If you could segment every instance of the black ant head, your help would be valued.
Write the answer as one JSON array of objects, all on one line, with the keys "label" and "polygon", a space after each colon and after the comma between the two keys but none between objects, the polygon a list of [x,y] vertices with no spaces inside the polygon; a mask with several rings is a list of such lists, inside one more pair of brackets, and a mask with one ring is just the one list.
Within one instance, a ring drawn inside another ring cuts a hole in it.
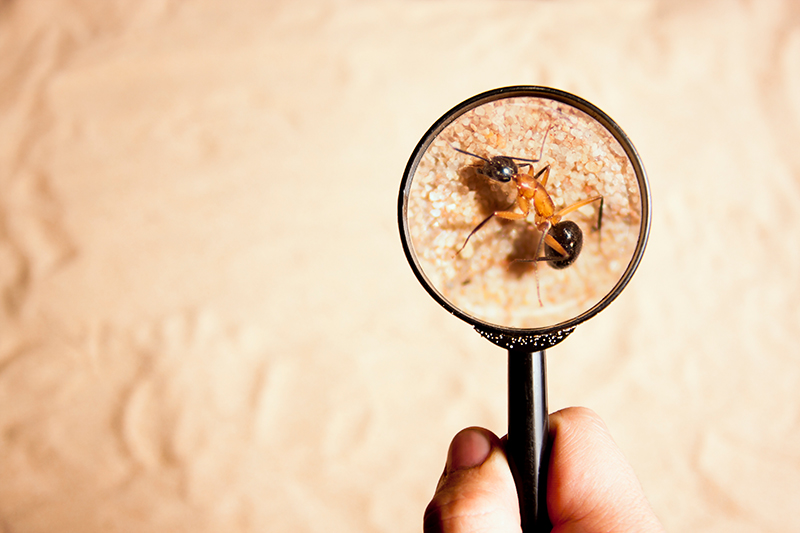
[{"label": "black ant head", "polygon": [[550,266],[556,269],[563,269],[574,263],[581,251],[583,240],[583,235],[579,226],[575,223],[571,221],[562,221],[550,227],[549,235],[555,239],[564,249],[569,254],[565,257],[545,243],[545,254],[548,260]]},{"label": "black ant head", "polygon": [[482,169],[482,173],[491,179],[499,182],[506,183],[512,180],[514,176],[518,174],[518,166],[512,158],[507,156],[496,156],[486,162]]},{"label": "black ant head", "polygon": [[[519,168],[515,160],[520,158],[514,158],[507,156],[496,156],[490,159],[484,157],[456,147],[451,144],[451,147],[456,151],[484,161],[484,166],[478,171],[493,180],[503,183],[509,182],[519,173]],[[522,159],[526,161],[534,162],[538,160],[532,160]]]}]

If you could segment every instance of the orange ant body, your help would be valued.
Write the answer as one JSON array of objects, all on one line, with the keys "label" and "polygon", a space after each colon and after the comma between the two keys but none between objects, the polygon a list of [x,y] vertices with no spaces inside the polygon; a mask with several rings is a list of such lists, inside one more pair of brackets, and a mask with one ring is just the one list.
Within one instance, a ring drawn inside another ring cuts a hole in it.
[{"label": "orange ant body", "polygon": [[[600,202],[598,213],[597,232],[601,227],[604,196],[598,195],[574,203],[557,211],[553,200],[546,188],[550,172],[549,164],[533,175],[533,164],[541,159],[541,151],[538,159],[528,159],[506,156],[495,156],[490,159],[453,147],[456,151],[484,161],[484,165],[478,172],[493,180],[503,183],[513,182],[517,189],[517,196],[513,204],[504,210],[494,211],[474,228],[456,253],[456,256],[463,250],[470,238],[495,216],[507,220],[524,220],[534,210],[534,223],[541,236],[533,259],[515,259],[514,262],[549,262],[553,268],[562,269],[571,265],[577,258],[582,248],[583,236],[579,226],[571,221],[561,220],[564,216],[584,206],[596,201]],[[520,172],[519,166],[529,166],[528,173]],[[537,295],[542,306],[537,273]],[[542,152],[547,136],[548,130],[542,143]],[[518,165],[515,161],[524,161],[523,165]]]}]

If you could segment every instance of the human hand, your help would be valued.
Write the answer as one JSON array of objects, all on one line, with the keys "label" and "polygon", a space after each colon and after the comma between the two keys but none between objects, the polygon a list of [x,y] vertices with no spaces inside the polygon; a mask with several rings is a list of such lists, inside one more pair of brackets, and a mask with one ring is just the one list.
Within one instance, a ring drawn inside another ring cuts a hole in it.
[{"label": "human hand", "polygon": [[[660,533],[664,530],[651,508],[631,467],[613,440],[604,423],[594,412],[585,408],[568,408],[550,415],[551,447],[547,484],[547,509],[554,533],[634,532],[641,533]],[[487,429],[469,428],[458,433],[451,444],[445,469],[432,500],[425,511],[424,533],[508,533],[520,531],[520,515],[516,489],[504,450],[504,442]]]}]

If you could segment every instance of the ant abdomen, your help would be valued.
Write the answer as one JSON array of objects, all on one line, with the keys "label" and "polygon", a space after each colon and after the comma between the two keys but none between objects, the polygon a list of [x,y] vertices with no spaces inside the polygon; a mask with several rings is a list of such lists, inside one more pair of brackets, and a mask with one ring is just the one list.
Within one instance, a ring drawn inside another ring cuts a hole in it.
[{"label": "ant abdomen", "polygon": [[583,235],[579,226],[574,222],[568,220],[564,220],[552,226],[549,231],[548,234],[562,246],[567,253],[567,257],[552,248],[545,242],[545,252],[546,260],[554,269],[563,269],[568,267],[575,262],[581,251],[583,242]]}]

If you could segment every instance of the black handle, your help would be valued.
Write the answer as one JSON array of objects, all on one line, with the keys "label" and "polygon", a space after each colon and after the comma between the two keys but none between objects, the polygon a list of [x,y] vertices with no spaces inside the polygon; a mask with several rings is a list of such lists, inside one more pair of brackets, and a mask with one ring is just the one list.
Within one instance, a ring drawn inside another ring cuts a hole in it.
[{"label": "black handle", "polygon": [[546,500],[547,470],[549,459],[549,425],[547,401],[545,352],[543,350],[531,353],[523,350],[508,349],[508,438],[506,451],[519,496],[522,529],[523,533],[541,533],[550,532],[552,528],[548,517]]}]

